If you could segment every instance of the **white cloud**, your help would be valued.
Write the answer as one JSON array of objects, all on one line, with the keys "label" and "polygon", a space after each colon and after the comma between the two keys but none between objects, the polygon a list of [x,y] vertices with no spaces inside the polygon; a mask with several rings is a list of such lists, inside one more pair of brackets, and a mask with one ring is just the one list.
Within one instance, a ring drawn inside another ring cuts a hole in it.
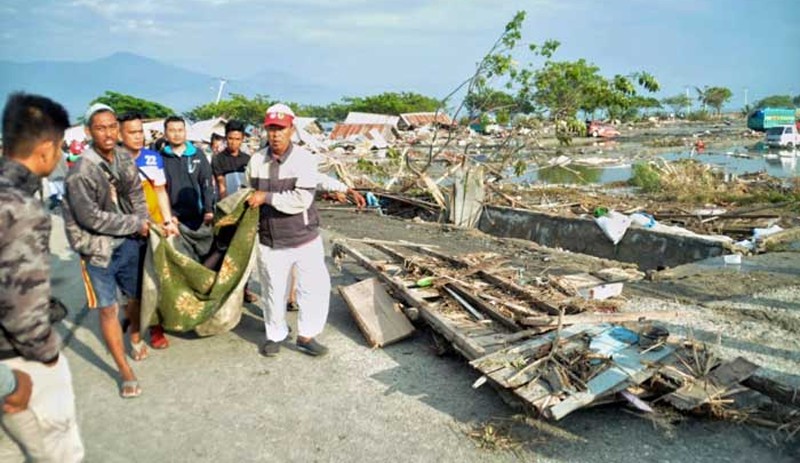
[{"label": "white cloud", "polygon": [[109,31],[116,33],[127,33],[146,34],[150,36],[157,36],[162,37],[171,36],[172,32],[168,29],[160,26],[154,19],[128,19],[127,20],[113,21],[109,27]]},{"label": "white cloud", "polygon": [[[454,41],[460,36],[479,34],[499,35],[505,25],[523,5],[496,4],[484,1],[468,0],[411,1],[406,3],[354,0],[349,0],[350,5],[343,6],[340,2],[323,6],[321,0],[299,0],[286,7],[271,5],[243,19],[237,24],[246,38],[270,41],[270,37],[289,37],[293,40],[310,45],[330,47],[374,43],[424,46],[426,42],[447,35]],[[538,12],[558,7],[552,0],[528,0],[523,7]],[[298,4],[309,6],[300,14],[291,14]],[[529,14],[529,23],[534,14]],[[353,5],[364,5],[354,9]]]},{"label": "white cloud", "polygon": [[117,19],[122,16],[139,15],[150,15],[168,13],[180,11],[176,6],[175,2],[151,0],[72,0],[70,7],[87,9],[107,19]]}]

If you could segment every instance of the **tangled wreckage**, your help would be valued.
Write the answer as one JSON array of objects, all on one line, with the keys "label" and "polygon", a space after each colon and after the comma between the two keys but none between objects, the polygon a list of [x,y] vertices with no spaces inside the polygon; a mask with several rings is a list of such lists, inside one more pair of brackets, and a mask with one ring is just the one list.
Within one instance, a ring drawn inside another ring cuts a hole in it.
[{"label": "tangled wreckage", "polygon": [[[346,183],[371,191],[377,199],[372,212],[443,222],[497,236],[530,240],[540,245],[604,258],[604,270],[568,274],[557,269],[532,276],[510,264],[512,256],[496,254],[447,255],[430,244],[393,241],[342,239],[334,241],[333,253],[338,262],[353,261],[373,276],[339,289],[368,343],[375,348],[402,340],[421,328],[431,331],[441,351],[457,351],[481,376],[472,386],[492,385],[510,404],[521,405],[537,416],[557,421],[581,408],[623,401],[643,413],[657,413],[655,405],[668,405],[682,412],[698,412],[780,428],[793,436],[800,431],[799,391],[762,374],[755,363],[742,357],[722,359],[704,342],[670,333],[661,323],[682,317],[678,311],[620,312],[624,284],[645,279],[667,278],[671,268],[703,260],[718,260],[726,265],[741,262],[741,256],[771,250],[797,240],[799,229],[779,227],[780,216],[759,208],[685,210],[667,206],[647,210],[629,199],[616,201],[617,212],[602,207],[609,199],[592,193],[576,201],[574,196],[534,204],[525,197],[536,195],[536,186],[525,191],[520,185],[500,182],[491,163],[472,163],[469,147],[476,137],[489,144],[494,136],[470,134],[454,141],[434,133],[448,121],[426,120],[416,126],[414,116],[387,121],[362,115],[335,128],[325,155],[329,167]],[[437,180],[413,169],[411,163],[395,165],[396,173],[353,175],[353,158],[385,161],[385,148],[408,150],[420,145],[432,147],[437,144],[463,147],[463,153],[440,151],[443,172]],[[747,390],[779,405],[766,414],[755,413],[731,398]],[[664,177],[687,182],[687,172],[663,163]],[[771,181],[755,175],[731,180],[732,184],[755,185]],[[702,176],[713,175],[706,166],[688,166]],[[396,130],[402,119],[405,132]]]}]

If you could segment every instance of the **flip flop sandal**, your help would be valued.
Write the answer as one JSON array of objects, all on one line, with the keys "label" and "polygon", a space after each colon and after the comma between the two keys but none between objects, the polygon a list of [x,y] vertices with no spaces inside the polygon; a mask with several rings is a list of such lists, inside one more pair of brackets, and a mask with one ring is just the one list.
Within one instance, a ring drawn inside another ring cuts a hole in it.
[{"label": "flip flop sandal", "polygon": [[138,397],[141,395],[142,391],[139,385],[138,380],[130,380],[128,381],[123,381],[120,391],[120,396],[124,399],[129,399]]},{"label": "flip flop sandal", "polygon": [[134,343],[132,341],[131,346],[130,357],[135,361],[142,361],[148,358],[149,354],[146,343],[142,339],[138,342]]}]

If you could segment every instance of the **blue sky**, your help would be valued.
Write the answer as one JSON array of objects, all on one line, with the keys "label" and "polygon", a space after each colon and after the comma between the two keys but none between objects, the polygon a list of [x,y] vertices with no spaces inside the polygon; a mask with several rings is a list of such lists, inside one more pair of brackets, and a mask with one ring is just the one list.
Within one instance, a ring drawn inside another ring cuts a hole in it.
[{"label": "blue sky", "polygon": [[[522,41],[539,43],[551,37],[563,43],[555,58],[569,60],[583,57],[600,66],[604,75],[644,70],[654,74],[663,86],[659,97],[683,92],[686,86],[726,86],[734,92],[732,107],[742,106],[746,87],[750,102],[770,94],[800,94],[800,3],[796,0],[549,0],[506,1],[502,0],[265,0],[0,0],[0,59],[15,61],[57,60],[84,61],[124,50],[216,76],[242,78],[266,69],[281,71],[313,83],[331,83],[355,96],[389,90],[411,90],[441,97],[466,77],[517,10],[528,10]],[[235,92],[235,79],[229,89]]]}]

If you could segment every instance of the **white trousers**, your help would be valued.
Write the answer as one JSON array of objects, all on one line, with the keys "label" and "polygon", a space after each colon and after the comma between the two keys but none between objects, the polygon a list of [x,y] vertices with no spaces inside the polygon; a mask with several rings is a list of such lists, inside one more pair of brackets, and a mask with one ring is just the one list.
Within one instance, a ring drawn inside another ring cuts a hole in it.
[{"label": "white trousers", "polygon": [[[76,419],[75,400],[70,369],[66,356],[62,352],[58,361],[52,368],[38,362],[25,360],[20,357],[1,361],[10,368],[26,372],[32,379],[32,393],[27,410],[12,414],[2,414],[2,425],[8,433],[21,447],[27,458],[35,462],[69,463],[82,461],[84,454],[84,448],[82,444]],[[3,449],[0,453],[3,456],[10,449]],[[3,461],[15,461],[16,457],[6,460],[4,456]]]},{"label": "white trousers", "polygon": [[321,236],[299,247],[276,249],[260,244],[259,267],[260,281],[262,289],[263,311],[267,339],[277,342],[283,341],[288,335],[288,327],[286,321],[286,308],[292,269],[296,268],[296,293],[299,310],[298,319],[298,336],[312,338],[322,333],[328,315],[331,285],[330,278],[325,262],[323,245]]}]

